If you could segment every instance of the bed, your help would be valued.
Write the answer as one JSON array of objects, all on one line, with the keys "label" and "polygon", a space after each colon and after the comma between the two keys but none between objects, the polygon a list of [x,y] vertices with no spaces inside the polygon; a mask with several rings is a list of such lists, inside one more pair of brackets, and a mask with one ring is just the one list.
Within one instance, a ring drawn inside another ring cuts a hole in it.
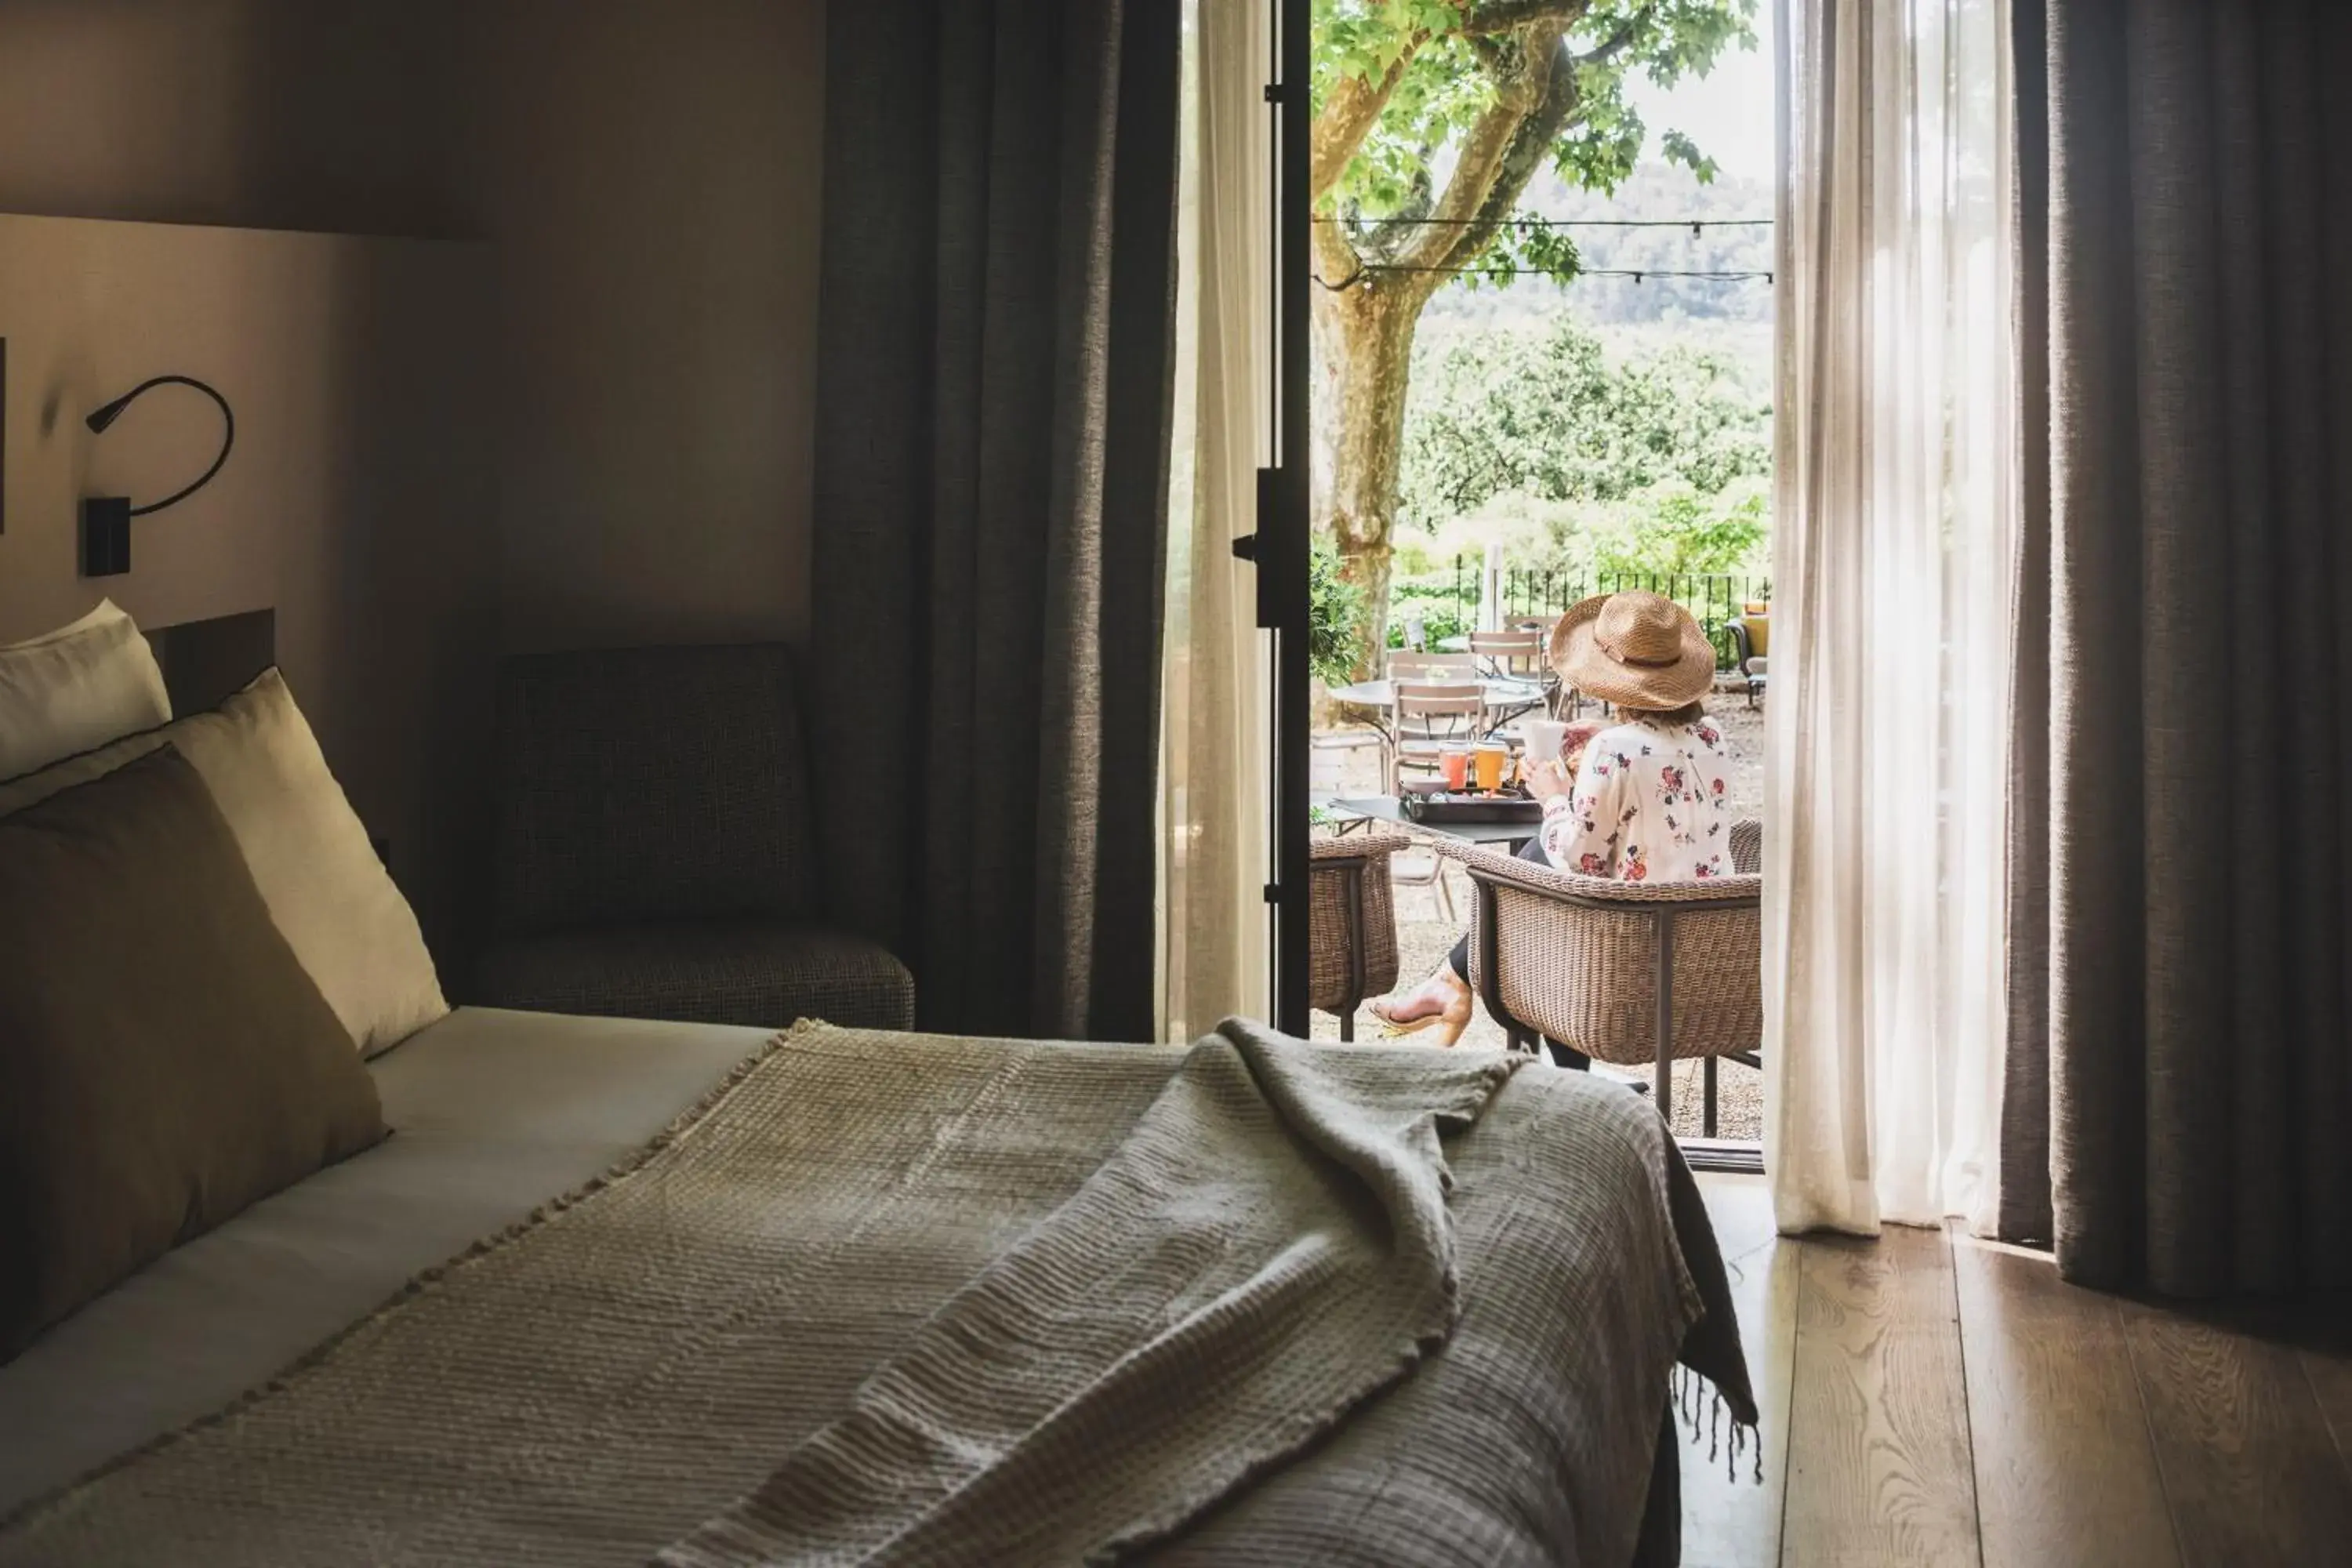
[{"label": "bed", "polygon": [[[1108,1170],[1188,1063],[1184,1048],[955,1040],[811,1029],[776,1040],[760,1030],[461,1009],[371,1063],[394,1136],[165,1256],[35,1342],[0,1373],[0,1564],[151,1563],[166,1539],[172,1562],[640,1563],[689,1537],[842,1421],[880,1365],[909,1358],[929,1319]],[[1126,1555],[1161,1563],[1334,1561],[1421,1563],[1673,1562],[1678,1521],[1668,1376],[1678,1358],[1712,1374],[1738,1414],[1752,1412],[1719,1260],[1689,1178],[1643,1100],[1588,1076],[1527,1066],[1444,1148],[1459,1252],[1458,1323],[1323,1428],[1195,1494]],[[655,1247],[688,1202],[644,1162],[732,1104],[751,1064],[769,1062],[775,1100],[759,1134],[789,1194],[723,1245],[760,1256],[756,1290],[697,1284],[690,1260],[610,1288],[564,1273],[508,1289],[561,1296],[559,1332],[478,1332],[455,1351],[385,1348],[488,1258],[520,1266],[484,1238],[527,1237],[631,1187]],[[618,1323],[656,1342],[591,1363],[583,1349]],[[302,1402],[341,1375],[340,1405]],[[486,1397],[500,1376],[525,1394]]]}]

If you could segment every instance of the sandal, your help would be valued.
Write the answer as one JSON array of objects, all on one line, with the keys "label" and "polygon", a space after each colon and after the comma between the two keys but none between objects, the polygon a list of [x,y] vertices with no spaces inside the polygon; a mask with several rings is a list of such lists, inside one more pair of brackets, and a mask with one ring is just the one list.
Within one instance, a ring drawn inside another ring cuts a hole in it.
[{"label": "sandal", "polygon": [[1473,1006],[1469,987],[1457,982],[1454,996],[1442,1010],[1404,1021],[1394,1018],[1386,1001],[1373,1003],[1369,1010],[1382,1024],[1382,1039],[1399,1038],[1437,1026],[1444,1031],[1441,1038],[1434,1043],[1443,1049],[1454,1047],[1471,1021]]}]

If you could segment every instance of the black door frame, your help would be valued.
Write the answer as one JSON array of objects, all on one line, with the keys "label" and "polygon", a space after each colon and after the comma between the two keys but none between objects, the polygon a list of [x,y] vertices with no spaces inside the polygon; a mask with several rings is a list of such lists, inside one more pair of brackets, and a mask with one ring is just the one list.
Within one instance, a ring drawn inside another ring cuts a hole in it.
[{"label": "black door frame", "polygon": [[1311,223],[1311,0],[1273,0],[1275,80],[1265,85],[1265,97],[1273,116],[1274,205],[1271,288],[1275,334],[1273,466],[1258,470],[1256,532],[1235,542],[1235,552],[1256,564],[1258,625],[1274,632],[1273,785],[1269,827],[1273,879],[1265,892],[1272,911],[1274,1023],[1281,1030],[1302,1037],[1308,1033],[1311,713],[1309,564],[1311,429],[1310,261]]}]

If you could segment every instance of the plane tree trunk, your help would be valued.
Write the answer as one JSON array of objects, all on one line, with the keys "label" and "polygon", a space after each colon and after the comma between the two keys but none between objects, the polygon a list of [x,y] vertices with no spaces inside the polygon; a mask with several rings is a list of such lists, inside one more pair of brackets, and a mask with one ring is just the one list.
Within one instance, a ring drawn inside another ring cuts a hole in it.
[{"label": "plane tree trunk", "polygon": [[1325,296],[1318,301],[1335,429],[1330,481],[1321,524],[1337,545],[1342,578],[1362,588],[1367,602],[1359,676],[1376,673],[1377,651],[1384,647],[1411,359],[1418,321],[1430,291],[1418,279],[1397,279]]},{"label": "plane tree trunk", "polygon": [[1337,547],[1342,577],[1363,587],[1367,599],[1356,671],[1372,674],[1385,639],[1412,353],[1420,314],[1438,287],[1488,249],[1579,107],[1578,65],[1562,42],[1567,29],[1584,11],[1583,0],[1496,0],[1470,13],[1481,66],[1494,88],[1491,100],[1462,135],[1452,172],[1427,208],[1402,220],[1357,225],[1336,212],[1335,187],[1369,134],[1423,37],[1412,40],[1385,78],[1343,79],[1327,94],[1314,128],[1316,316],[1332,413],[1330,469],[1321,524]]}]

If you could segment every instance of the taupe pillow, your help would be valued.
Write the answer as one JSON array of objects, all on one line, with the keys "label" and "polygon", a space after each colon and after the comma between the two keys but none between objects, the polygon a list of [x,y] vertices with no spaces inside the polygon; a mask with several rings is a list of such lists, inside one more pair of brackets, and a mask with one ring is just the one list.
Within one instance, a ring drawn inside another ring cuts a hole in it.
[{"label": "taupe pillow", "polygon": [[168,747],[0,820],[0,1361],[12,1357],[43,1330],[173,1247],[218,1225],[257,1201],[375,1142],[385,1134],[375,1088],[342,1026],[276,927],[222,814],[194,768]]},{"label": "taupe pillow", "polygon": [[0,816],[105,773],[166,743],[180,750],[208,786],[278,928],[363,1055],[374,1055],[445,1016],[448,1009],[415,917],[382,864],[278,671],[272,668],[215,710],[117,740],[23,777],[0,783]]}]

